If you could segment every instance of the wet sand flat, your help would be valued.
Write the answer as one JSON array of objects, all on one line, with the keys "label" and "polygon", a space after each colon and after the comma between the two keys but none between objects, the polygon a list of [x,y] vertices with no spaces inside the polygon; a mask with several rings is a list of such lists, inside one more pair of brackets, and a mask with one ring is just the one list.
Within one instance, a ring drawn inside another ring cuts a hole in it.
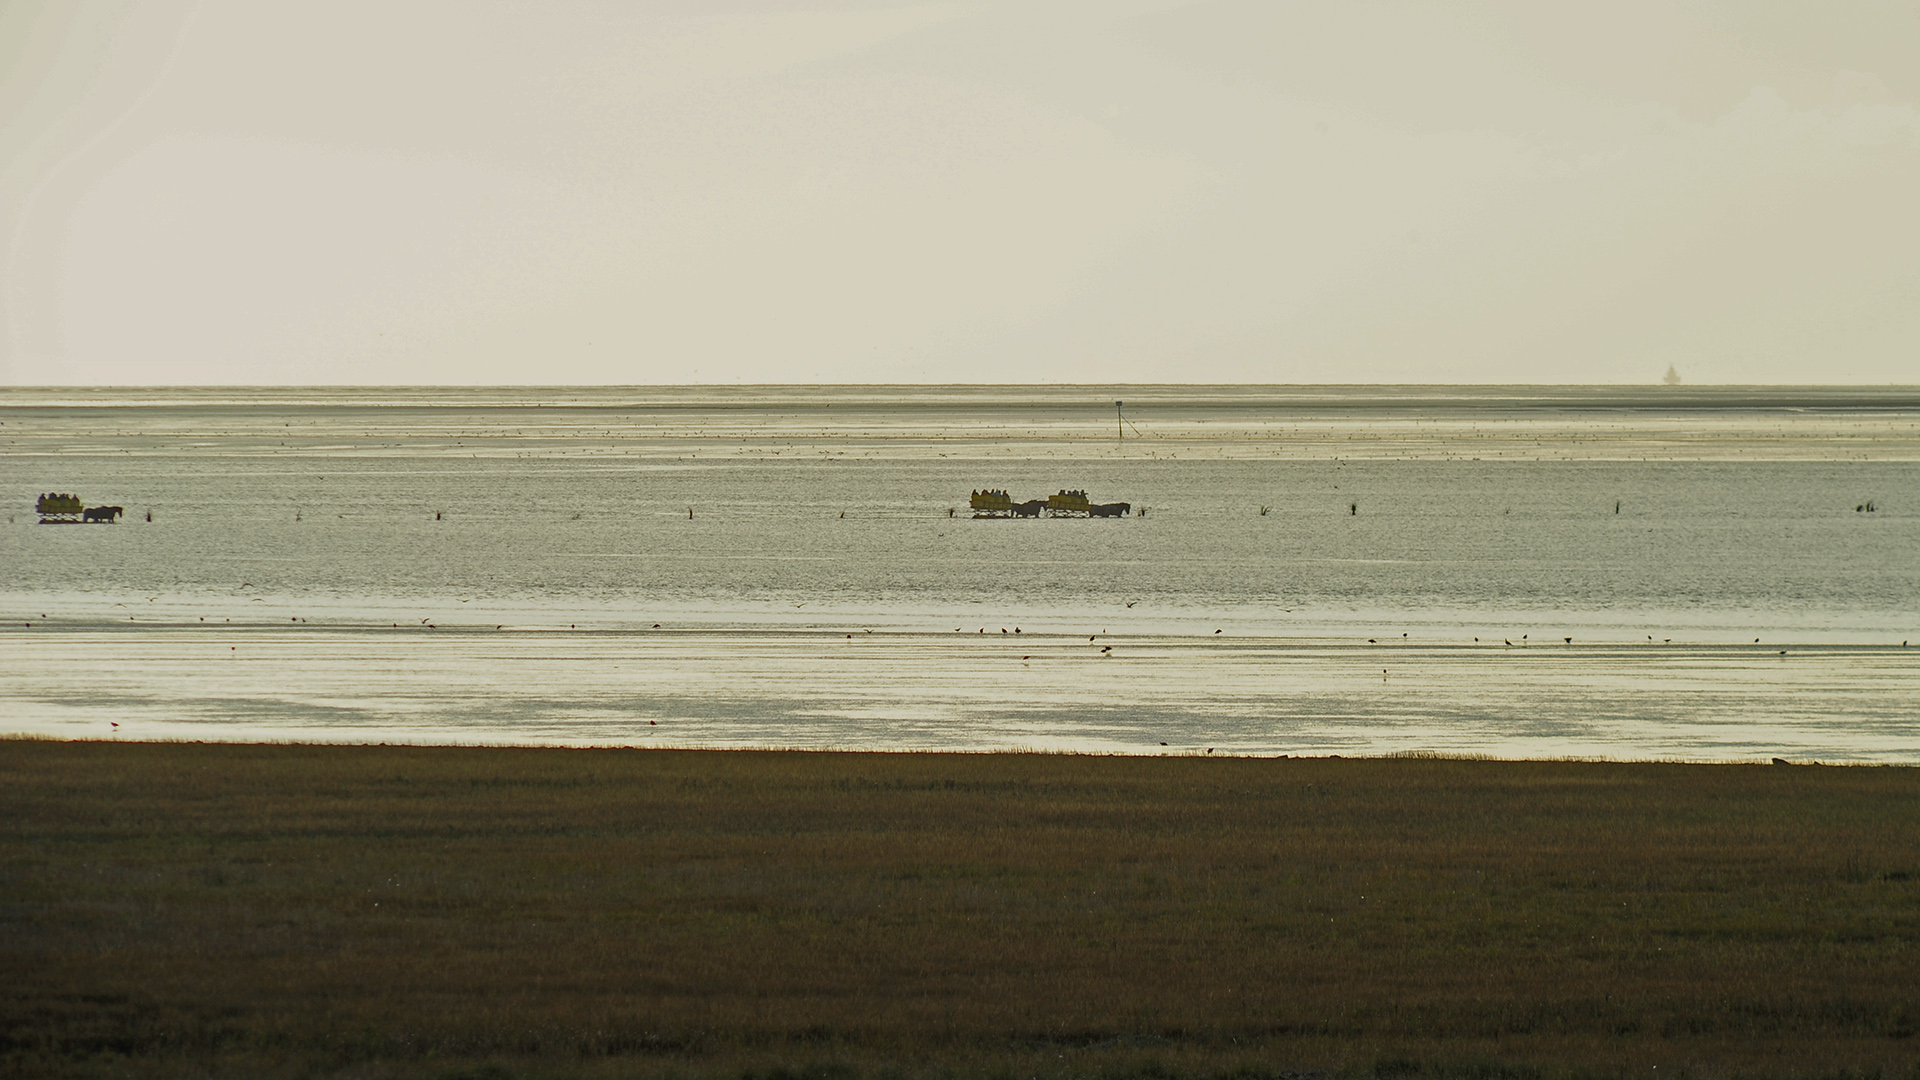
[{"label": "wet sand flat", "polygon": [[1841,762],[1920,761],[1920,648],[1827,643],[1528,642],[1255,638],[1222,635],[1009,633],[778,629],[596,629],[435,623],[383,628],[109,622],[0,627],[0,689],[9,728],[57,737],[920,751],[1060,750],[1103,753],[1380,754],[1439,751],[1509,757],[1763,762],[1774,756]]},{"label": "wet sand flat", "polygon": [[[1106,752],[1385,753],[1426,750],[1522,757],[1920,761],[1920,650],[1920,487],[1920,392],[1910,387],[1169,387],[1165,386],[0,389],[0,486],[14,502],[0,523],[0,733],[93,737],[913,750],[1061,749]],[[1034,498],[1069,488],[1135,508],[1118,519],[973,520],[969,492],[992,488]],[[47,490],[128,509],[114,526],[41,528],[29,508]]]}]

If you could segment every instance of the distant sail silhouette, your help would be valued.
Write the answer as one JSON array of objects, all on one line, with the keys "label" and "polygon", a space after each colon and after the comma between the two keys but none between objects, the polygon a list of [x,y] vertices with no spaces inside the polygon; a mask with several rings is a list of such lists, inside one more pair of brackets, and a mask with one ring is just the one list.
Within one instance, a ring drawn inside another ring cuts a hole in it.
[{"label": "distant sail silhouette", "polygon": [[1681,384],[1681,378],[1674,365],[1670,364],[1668,369],[1663,378],[1663,382],[1669,386],[1676,386]]}]

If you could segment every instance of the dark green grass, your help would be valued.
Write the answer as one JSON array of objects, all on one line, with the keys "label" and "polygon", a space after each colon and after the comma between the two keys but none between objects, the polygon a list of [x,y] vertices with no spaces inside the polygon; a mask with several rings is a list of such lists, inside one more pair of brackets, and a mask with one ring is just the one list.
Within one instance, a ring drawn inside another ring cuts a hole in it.
[{"label": "dark green grass", "polygon": [[15,1076],[665,1076],[821,1080],[922,1076],[1272,1076],[1307,1072],[1408,1077],[1908,1075],[1920,1048],[1920,769],[1422,760],[1289,760],[68,743],[0,741],[0,1063]]}]

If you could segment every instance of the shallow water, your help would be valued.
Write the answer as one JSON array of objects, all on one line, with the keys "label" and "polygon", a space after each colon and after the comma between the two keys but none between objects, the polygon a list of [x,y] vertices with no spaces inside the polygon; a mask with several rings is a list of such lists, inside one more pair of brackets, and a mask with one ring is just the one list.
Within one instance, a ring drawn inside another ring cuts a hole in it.
[{"label": "shallow water", "polygon": [[[1920,760],[1920,652],[1900,643],[1920,639],[1920,395],[1912,391],[1126,387],[832,389],[0,391],[0,492],[17,507],[0,527],[0,729],[43,734],[172,737],[1282,753],[1466,752],[1521,756]],[[1146,510],[1123,520],[972,521],[966,494],[987,486],[1034,498],[1068,487]],[[39,527],[32,498],[53,489],[128,508],[119,526]]]}]

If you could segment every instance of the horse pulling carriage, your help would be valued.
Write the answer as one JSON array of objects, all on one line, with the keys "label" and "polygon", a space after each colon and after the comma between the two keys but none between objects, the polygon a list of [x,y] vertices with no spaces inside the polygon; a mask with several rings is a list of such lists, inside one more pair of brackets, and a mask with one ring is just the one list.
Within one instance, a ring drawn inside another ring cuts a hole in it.
[{"label": "horse pulling carriage", "polygon": [[67,493],[40,494],[36,504],[41,524],[100,523],[115,523],[124,511],[120,506],[85,507],[78,496]]},{"label": "horse pulling carriage", "polygon": [[1124,517],[1132,509],[1129,503],[1092,504],[1084,490],[1063,490],[1044,500],[1037,499],[1016,503],[1004,489],[973,491],[969,502],[976,518],[1044,517]]}]

